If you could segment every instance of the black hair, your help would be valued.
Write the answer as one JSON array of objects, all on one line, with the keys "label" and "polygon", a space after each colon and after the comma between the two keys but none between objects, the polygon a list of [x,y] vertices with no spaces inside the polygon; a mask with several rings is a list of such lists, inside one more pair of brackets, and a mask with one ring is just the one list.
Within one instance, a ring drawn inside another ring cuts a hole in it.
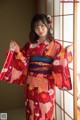
[{"label": "black hair", "polygon": [[[44,23],[47,28],[48,28],[49,23],[50,25],[48,17],[44,14],[36,14],[33,18],[31,22],[31,29],[29,37],[29,40],[33,43],[37,42],[37,41],[39,37],[35,32],[35,29],[34,29],[36,25],[36,23],[38,23],[40,21]],[[49,39],[52,38],[52,35],[50,31],[52,29],[51,25],[48,30],[48,37]]]}]

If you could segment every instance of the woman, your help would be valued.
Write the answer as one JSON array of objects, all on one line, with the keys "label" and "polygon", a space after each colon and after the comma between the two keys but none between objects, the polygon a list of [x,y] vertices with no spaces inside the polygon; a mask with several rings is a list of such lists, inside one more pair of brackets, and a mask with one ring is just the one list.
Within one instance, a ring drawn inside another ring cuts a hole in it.
[{"label": "woman", "polygon": [[6,60],[3,68],[0,75],[0,79],[6,82],[10,82],[9,83],[24,85],[25,106],[26,108],[26,120],[53,120],[53,113],[55,98],[55,86],[59,87],[58,88],[64,90],[62,89],[70,90],[72,89],[70,75],[69,69],[67,64],[71,62],[71,53],[68,48],[70,47],[62,48],[62,47],[60,43],[55,40],[54,39],[51,34],[50,32],[51,30],[51,24],[50,26],[51,20],[52,19],[43,14],[38,14],[33,17],[31,24],[30,41],[26,43],[24,47],[20,50],[20,48],[16,42],[15,41],[11,41],[10,45],[10,49]]}]

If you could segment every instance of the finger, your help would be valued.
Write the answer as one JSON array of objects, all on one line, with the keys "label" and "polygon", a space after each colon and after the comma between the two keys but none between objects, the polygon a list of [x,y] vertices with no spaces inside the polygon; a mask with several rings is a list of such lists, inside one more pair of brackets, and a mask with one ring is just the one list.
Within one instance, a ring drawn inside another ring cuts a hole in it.
[{"label": "finger", "polygon": [[18,46],[18,45],[14,40],[14,44]]}]

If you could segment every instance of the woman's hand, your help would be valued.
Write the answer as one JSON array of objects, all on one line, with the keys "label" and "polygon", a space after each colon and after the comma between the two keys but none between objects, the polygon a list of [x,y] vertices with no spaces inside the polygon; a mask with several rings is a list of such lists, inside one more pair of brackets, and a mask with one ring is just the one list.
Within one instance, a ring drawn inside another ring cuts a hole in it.
[{"label": "woman's hand", "polygon": [[18,44],[14,41],[12,40],[10,43],[10,49],[18,53],[19,58],[23,61],[25,60],[25,58],[22,53],[21,51],[20,53],[20,48]]},{"label": "woman's hand", "polygon": [[10,49],[13,50],[18,53],[20,52],[20,47],[19,46],[15,41],[11,40],[10,45]]}]

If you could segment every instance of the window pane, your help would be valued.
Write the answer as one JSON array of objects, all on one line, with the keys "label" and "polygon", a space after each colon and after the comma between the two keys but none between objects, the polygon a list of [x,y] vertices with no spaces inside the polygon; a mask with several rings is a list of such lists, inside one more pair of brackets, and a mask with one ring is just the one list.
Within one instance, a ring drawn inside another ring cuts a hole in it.
[{"label": "window pane", "polygon": [[54,15],[60,15],[60,0],[54,0]]},{"label": "window pane", "polygon": [[61,94],[60,90],[56,87],[56,101],[60,106],[61,104]]},{"label": "window pane", "polygon": [[73,119],[73,96],[71,95],[67,92],[65,92],[65,110]]},{"label": "window pane", "polygon": [[64,112],[62,110],[62,119],[60,120],[64,120]]},{"label": "window pane", "polygon": [[54,38],[56,39],[60,39],[60,17],[55,17],[54,20]]},{"label": "window pane", "polygon": [[79,96],[79,100],[80,98],[80,73],[78,73],[77,76],[77,93]]},{"label": "window pane", "polygon": [[57,120],[62,120],[62,114],[61,116],[62,111],[56,104],[56,108]]},{"label": "window pane", "polygon": [[80,4],[78,4],[78,10],[77,15],[78,13],[77,22],[77,72],[80,73],[80,56],[79,58],[80,54]]},{"label": "window pane", "polygon": [[[64,14],[73,14],[73,3],[64,3]],[[73,0],[71,0],[71,1],[72,1]]]},{"label": "window pane", "polygon": [[70,16],[64,16],[64,40],[66,41],[73,42],[73,16],[72,15]]},{"label": "window pane", "polygon": [[73,120],[67,115],[65,115],[65,120]]},{"label": "window pane", "polygon": [[68,91],[72,94],[73,94],[73,70],[70,69],[71,80],[72,86],[72,90]]}]

